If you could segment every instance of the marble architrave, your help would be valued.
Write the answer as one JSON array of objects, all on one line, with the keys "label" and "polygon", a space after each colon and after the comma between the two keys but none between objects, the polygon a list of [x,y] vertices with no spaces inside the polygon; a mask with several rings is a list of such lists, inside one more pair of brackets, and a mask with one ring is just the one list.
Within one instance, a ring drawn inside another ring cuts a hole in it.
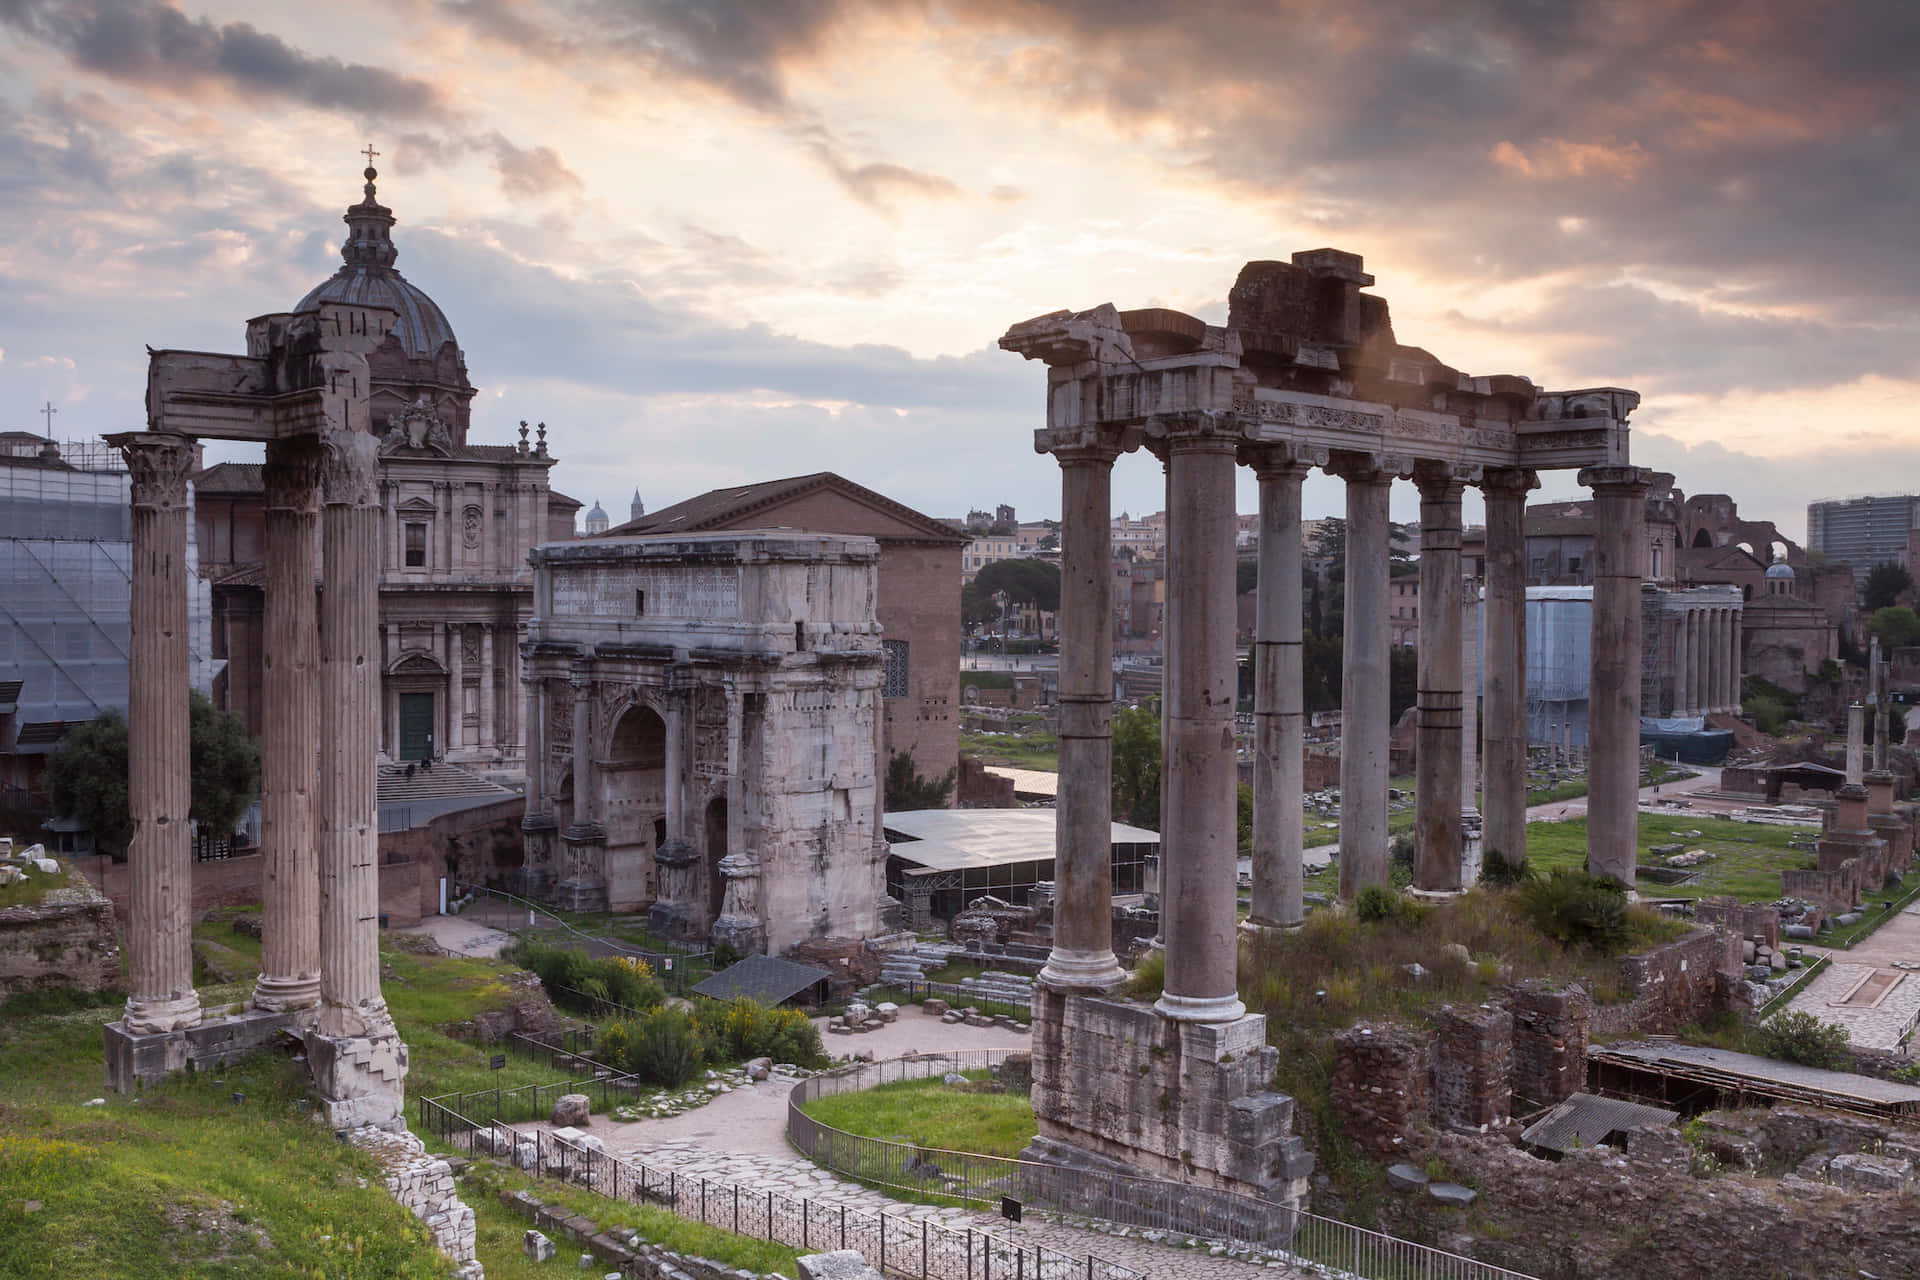
[{"label": "marble architrave", "polygon": [[874,607],[878,545],[869,538],[769,530],[599,539],[542,546],[533,555],[535,611],[524,647],[531,761],[526,849],[529,877],[578,907],[647,913],[651,926],[670,936],[777,954],[810,937],[867,937],[878,930],[884,889],[875,814],[880,782],[875,750],[884,658]]}]

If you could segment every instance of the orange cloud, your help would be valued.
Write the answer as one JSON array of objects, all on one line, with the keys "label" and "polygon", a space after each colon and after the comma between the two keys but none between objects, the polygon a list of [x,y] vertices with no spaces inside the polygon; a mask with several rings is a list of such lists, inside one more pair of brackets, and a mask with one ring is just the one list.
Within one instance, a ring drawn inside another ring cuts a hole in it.
[{"label": "orange cloud", "polygon": [[1491,157],[1496,164],[1528,178],[1551,180],[1592,176],[1610,176],[1631,181],[1649,161],[1649,156],[1637,141],[1620,146],[1552,138],[1534,143],[1530,154],[1509,140],[1502,140],[1492,150]]}]

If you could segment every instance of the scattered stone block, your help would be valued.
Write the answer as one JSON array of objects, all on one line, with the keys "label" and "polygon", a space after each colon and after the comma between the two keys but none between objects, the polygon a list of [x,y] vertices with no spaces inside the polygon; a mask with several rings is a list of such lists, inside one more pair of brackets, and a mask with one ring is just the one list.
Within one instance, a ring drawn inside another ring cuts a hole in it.
[{"label": "scattered stone block", "polygon": [[1389,1167],[1386,1171],[1387,1180],[1390,1186],[1397,1190],[1408,1192],[1417,1192],[1427,1187],[1431,1181],[1426,1173],[1417,1167],[1406,1163],[1398,1163]]},{"label": "scattered stone block", "polygon": [[943,1084],[950,1085],[964,1085],[969,1083],[966,1077],[962,1074],[958,1072],[947,1072],[942,1079]]},{"label": "scattered stone block", "polygon": [[795,1260],[801,1280],[880,1280],[881,1273],[869,1265],[863,1255],[857,1250],[847,1249],[818,1254],[802,1255]]},{"label": "scattered stone block", "polygon": [[586,1124],[590,1116],[590,1098],[583,1094],[565,1094],[556,1101],[551,1113],[550,1122],[554,1127],[573,1127]]},{"label": "scattered stone block", "polygon": [[1416,983],[1424,982],[1430,975],[1430,971],[1423,965],[1416,962],[1401,966],[1401,972],[1408,981]]},{"label": "scattered stone block", "polygon": [[897,1003],[892,1002],[880,1002],[874,1006],[874,1012],[882,1023],[890,1023],[896,1020],[899,1012]]},{"label": "scattered stone block", "polygon": [[538,1230],[528,1229],[523,1236],[523,1250],[526,1256],[535,1262],[547,1262],[556,1256],[556,1247],[550,1238]]},{"label": "scattered stone block", "polygon": [[1773,951],[1768,955],[1768,966],[1775,972],[1783,972],[1788,968],[1787,957],[1783,952]]},{"label": "scattered stone block", "polygon": [[943,999],[929,998],[922,1003],[922,1012],[928,1016],[939,1016],[944,1017],[949,1011],[949,1003]]},{"label": "scattered stone block", "polygon": [[1827,1166],[1827,1171],[1834,1184],[1848,1190],[1863,1192],[1900,1191],[1913,1179],[1914,1167],[1910,1161],[1863,1153],[1848,1153],[1834,1156]]},{"label": "scattered stone block", "polygon": [[770,1058],[761,1057],[750,1060],[746,1065],[746,1069],[749,1079],[756,1082],[767,1080],[772,1072],[773,1065]]},{"label": "scattered stone block", "polygon": [[1477,1199],[1477,1193],[1470,1188],[1454,1183],[1430,1183],[1427,1188],[1428,1195],[1441,1204],[1453,1207],[1467,1207]]}]

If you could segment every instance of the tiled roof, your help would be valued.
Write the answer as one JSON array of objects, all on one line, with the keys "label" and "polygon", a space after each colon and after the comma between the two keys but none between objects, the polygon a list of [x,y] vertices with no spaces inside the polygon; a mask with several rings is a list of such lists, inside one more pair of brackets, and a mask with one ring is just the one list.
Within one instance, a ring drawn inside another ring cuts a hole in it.
[{"label": "tiled roof", "polygon": [[52,721],[50,722],[32,722],[22,725],[18,733],[16,741],[21,746],[53,744],[64,738],[68,732],[85,722],[83,721]]},{"label": "tiled roof", "polygon": [[197,492],[212,494],[251,494],[264,492],[263,463],[236,463],[226,462],[205,468],[193,478]]},{"label": "tiled roof", "polygon": [[745,996],[770,1007],[800,994],[820,982],[827,981],[831,975],[823,970],[780,958],[754,954],[707,978],[692,989],[697,994],[723,1000]]},{"label": "tiled roof", "polygon": [[1522,1142],[1528,1145],[1562,1153],[1581,1147],[1601,1146],[1612,1134],[1630,1131],[1644,1124],[1672,1125],[1678,1118],[1677,1112],[1623,1100],[1576,1092],[1522,1132]]},{"label": "tiled roof", "polygon": [[961,546],[972,539],[948,525],[829,471],[710,491],[612,528],[602,537],[718,530],[758,522],[758,514],[802,495],[821,490],[832,490],[879,510],[917,531],[919,538]]}]

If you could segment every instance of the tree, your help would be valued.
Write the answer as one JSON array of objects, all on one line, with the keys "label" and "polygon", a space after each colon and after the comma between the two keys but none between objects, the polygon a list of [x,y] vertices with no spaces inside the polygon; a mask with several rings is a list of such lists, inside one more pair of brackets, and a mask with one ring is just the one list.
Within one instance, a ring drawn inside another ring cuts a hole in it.
[{"label": "tree", "polygon": [[1161,725],[1160,708],[1156,700],[1139,706],[1121,710],[1113,716],[1111,755],[1113,795],[1112,803],[1115,816],[1132,825],[1158,831],[1160,822]]},{"label": "tree", "polygon": [[1056,612],[1059,606],[1060,574],[1058,566],[1038,559],[1012,559],[993,562],[980,570],[973,581],[981,595],[990,596],[1004,591],[1009,601],[1031,604],[1043,612]]},{"label": "tree", "polygon": [[905,752],[894,752],[890,755],[885,784],[885,809],[897,812],[946,807],[957,776],[957,769],[950,769],[938,780],[929,779],[920,774],[911,755]]},{"label": "tree", "polygon": [[1242,559],[1236,562],[1236,574],[1235,589],[1236,595],[1243,595],[1257,590],[1258,578],[1258,559]]},{"label": "tree", "polygon": [[[69,733],[48,761],[45,777],[52,804],[59,813],[85,823],[102,849],[123,857],[134,830],[128,802],[128,725],[123,713],[109,709]],[[205,694],[193,690],[189,703],[191,797],[189,815],[208,832],[220,836],[229,835],[258,792],[260,753],[239,718],[216,708]]]},{"label": "tree", "polygon": [[1865,580],[1863,591],[1864,606],[1870,612],[1876,613],[1880,610],[1894,606],[1903,594],[1913,589],[1914,581],[1908,570],[1898,562],[1886,561],[1872,566]]},{"label": "tree", "polygon": [[960,597],[961,616],[964,631],[970,633],[979,626],[990,624],[999,616],[998,606],[989,595],[982,593],[974,581],[962,585]]},{"label": "tree", "polygon": [[1059,533],[1050,531],[1041,538],[1037,544],[1037,549],[1044,551],[1056,551],[1060,549]]},{"label": "tree", "polygon": [[1920,616],[1910,606],[1892,606],[1877,610],[1872,614],[1869,624],[1872,633],[1880,638],[1883,647],[1890,649],[1920,644]]}]

